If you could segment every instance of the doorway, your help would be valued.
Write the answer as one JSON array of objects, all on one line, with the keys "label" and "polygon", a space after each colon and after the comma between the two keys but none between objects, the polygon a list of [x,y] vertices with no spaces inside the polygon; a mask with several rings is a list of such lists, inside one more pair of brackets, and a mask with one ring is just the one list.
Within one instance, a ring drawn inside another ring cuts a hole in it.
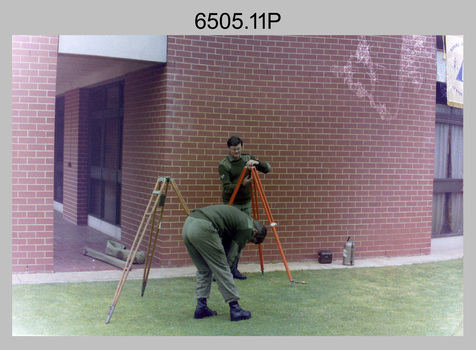
[{"label": "doorway", "polygon": [[122,156],[123,110],[123,81],[90,89],[89,94],[89,145],[88,149],[89,157],[88,207],[88,214],[98,219],[114,225],[120,226],[121,180]]}]

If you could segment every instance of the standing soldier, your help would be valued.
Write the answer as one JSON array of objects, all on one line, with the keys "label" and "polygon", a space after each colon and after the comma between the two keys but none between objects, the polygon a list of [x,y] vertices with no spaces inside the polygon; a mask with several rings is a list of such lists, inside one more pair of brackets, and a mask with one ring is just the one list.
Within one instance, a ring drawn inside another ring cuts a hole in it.
[{"label": "standing soldier", "polygon": [[[270,172],[271,168],[270,164],[260,160],[250,154],[242,153],[243,147],[243,142],[238,136],[233,136],[226,142],[229,149],[229,155],[221,161],[218,168],[220,178],[222,185],[222,198],[224,204],[228,204],[230,200],[239,178],[245,166],[255,166],[257,170],[265,174]],[[250,174],[243,180],[232,205],[251,217],[252,213],[251,204],[251,195],[250,182],[253,180]],[[242,274],[238,271],[238,258],[235,265],[230,266],[234,278],[241,279],[246,279],[246,276]],[[241,250],[238,255],[241,256]]]}]

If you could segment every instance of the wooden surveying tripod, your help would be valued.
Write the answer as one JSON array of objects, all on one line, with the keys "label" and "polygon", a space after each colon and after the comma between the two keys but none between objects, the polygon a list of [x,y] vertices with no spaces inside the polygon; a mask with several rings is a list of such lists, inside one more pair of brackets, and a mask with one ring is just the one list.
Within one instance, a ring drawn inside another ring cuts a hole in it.
[{"label": "wooden surveying tripod", "polygon": [[[150,225],[150,236],[147,251],[143,275],[141,296],[143,296],[147,282],[158,236],[161,225],[162,218],[169,184],[171,184],[183,207],[188,216],[190,213],[176,184],[172,178],[168,177],[159,177],[153,190],[133,243],[131,247],[130,252],[123,270],[123,273],[116,290],[112,304],[109,308],[109,313],[105,324],[109,322],[129,273],[137,252],[141,244],[146,232]],[[157,224],[155,223],[157,211],[159,215]]]},{"label": "wooden surveying tripod", "polygon": [[[245,175],[249,170],[252,177],[252,182],[250,182],[252,198],[251,200],[252,204],[253,220],[259,220],[258,201],[256,191],[258,191],[260,197],[268,220],[269,224],[273,231],[274,236],[276,240],[287,274],[292,286],[295,286],[289,269],[276,229],[277,224],[273,219],[267,199],[263,189],[261,181],[258,175],[257,169],[253,166],[249,167],[244,167],[228,204],[232,205],[239,189],[244,179]],[[264,267],[262,251],[262,245],[258,244],[261,269],[262,273],[264,273]]]}]

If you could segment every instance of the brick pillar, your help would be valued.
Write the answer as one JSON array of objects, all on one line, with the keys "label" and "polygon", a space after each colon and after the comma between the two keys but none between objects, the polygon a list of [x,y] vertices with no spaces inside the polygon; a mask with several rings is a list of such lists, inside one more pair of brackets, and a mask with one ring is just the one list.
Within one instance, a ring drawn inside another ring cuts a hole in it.
[{"label": "brick pillar", "polygon": [[67,220],[77,225],[87,225],[87,191],[88,169],[88,97],[87,90],[81,89],[76,89],[66,93],[65,98],[64,125],[64,174],[63,197],[63,217]]},{"label": "brick pillar", "polygon": [[54,132],[56,77],[58,36],[25,36],[12,36],[12,272],[44,272],[53,270],[53,250],[54,224],[53,220],[54,154]]}]

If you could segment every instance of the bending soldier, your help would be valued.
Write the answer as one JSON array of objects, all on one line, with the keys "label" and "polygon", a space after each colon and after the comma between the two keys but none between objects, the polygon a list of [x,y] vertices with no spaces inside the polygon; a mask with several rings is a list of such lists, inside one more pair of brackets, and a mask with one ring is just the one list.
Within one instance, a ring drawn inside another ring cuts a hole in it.
[{"label": "bending soldier", "polygon": [[[267,232],[266,227],[261,223],[253,219],[233,206],[225,205],[214,205],[194,210],[185,221],[182,234],[188,252],[197,269],[196,278],[196,288],[195,295],[197,302],[194,318],[202,318],[217,315],[216,311],[209,309],[207,305],[207,299],[209,298],[213,275],[216,279],[218,287],[225,301],[230,307],[230,317],[231,321],[245,320],[251,318],[251,313],[242,309],[237,302],[240,298],[230,269],[239,257],[239,253],[248,242],[252,242],[256,244],[263,242]],[[224,247],[228,247],[228,256],[226,255]]]}]

